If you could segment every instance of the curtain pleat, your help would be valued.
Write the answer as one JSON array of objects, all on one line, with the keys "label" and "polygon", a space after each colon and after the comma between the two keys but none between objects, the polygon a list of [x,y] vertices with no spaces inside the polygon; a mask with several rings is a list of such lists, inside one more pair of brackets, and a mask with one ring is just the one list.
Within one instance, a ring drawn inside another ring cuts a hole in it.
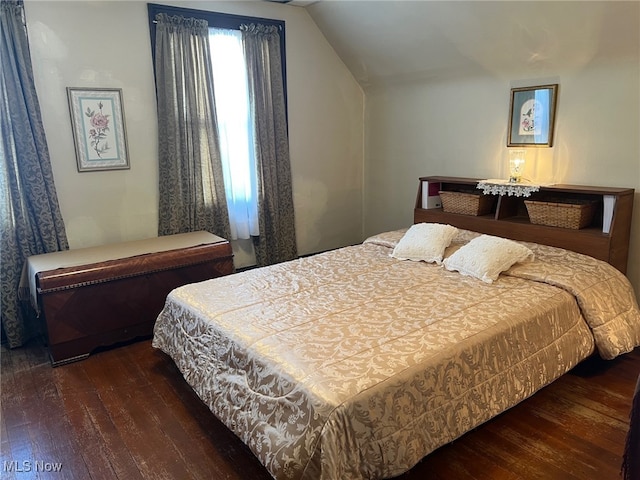
[{"label": "curtain pleat", "polygon": [[[68,245],[64,224],[58,203],[51,164],[33,76],[22,2],[3,0],[0,4],[0,55],[1,59],[0,82],[1,101],[0,110],[1,137],[0,142],[0,185],[1,259],[0,263],[1,281],[1,321],[9,346],[13,348],[21,345],[39,332],[39,324],[34,321],[32,311],[19,300],[20,285],[24,265],[28,256],[67,249]],[[27,283],[23,277],[22,286]]]},{"label": "curtain pleat", "polygon": [[228,238],[230,234],[215,116],[211,63],[208,39],[208,24],[205,20],[158,14],[156,20],[155,64],[158,107],[159,159],[159,235],[164,235],[203,230]]},{"label": "curtain pleat", "polygon": [[260,235],[254,241],[257,264],[263,266],[293,259],[297,256],[291,170],[289,152],[285,97],[280,48],[280,37],[277,27],[257,24],[241,26],[248,73],[249,88],[254,125],[255,151],[258,175],[258,203]]}]

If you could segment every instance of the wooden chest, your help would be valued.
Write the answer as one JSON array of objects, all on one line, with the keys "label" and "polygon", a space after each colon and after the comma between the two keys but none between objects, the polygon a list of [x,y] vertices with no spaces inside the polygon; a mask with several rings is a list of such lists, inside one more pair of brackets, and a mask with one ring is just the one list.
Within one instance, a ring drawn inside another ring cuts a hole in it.
[{"label": "wooden chest", "polygon": [[176,287],[232,273],[234,269],[232,250],[228,241],[207,232],[194,232],[131,242],[58,252],[30,257],[27,262],[33,304],[46,324],[49,352],[54,366],[85,358],[96,348],[152,335],[156,318],[163,307],[167,294]]}]

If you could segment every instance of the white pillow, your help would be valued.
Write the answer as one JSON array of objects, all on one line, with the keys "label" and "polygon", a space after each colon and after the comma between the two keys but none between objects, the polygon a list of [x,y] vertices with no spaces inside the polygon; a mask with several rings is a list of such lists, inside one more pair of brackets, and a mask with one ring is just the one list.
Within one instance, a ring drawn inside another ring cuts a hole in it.
[{"label": "white pillow", "polygon": [[515,263],[534,259],[534,254],[530,249],[514,241],[494,236],[482,235],[473,239],[455,252],[443,262],[445,269],[452,271],[458,271],[464,275],[475,277],[487,283],[491,283],[497,279],[500,273],[508,269]]},{"label": "white pillow", "polygon": [[450,225],[430,223],[420,223],[411,226],[397,244],[390,256],[402,260],[407,260],[441,263],[445,250],[449,245],[457,233],[459,229]]}]

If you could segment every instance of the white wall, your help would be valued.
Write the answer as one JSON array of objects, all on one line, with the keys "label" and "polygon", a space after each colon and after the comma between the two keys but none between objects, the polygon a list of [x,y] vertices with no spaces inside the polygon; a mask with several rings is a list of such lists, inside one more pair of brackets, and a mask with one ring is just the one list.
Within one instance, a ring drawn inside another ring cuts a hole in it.
[{"label": "white wall", "polygon": [[[157,122],[153,72],[146,1],[72,1],[26,1],[25,7],[35,80],[47,136],[59,200],[71,248],[157,236],[158,211]],[[286,24],[290,149],[292,168],[298,249],[301,255],[361,241],[362,232],[363,124],[363,92],[303,8],[263,2],[195,2],[167,2],[184,7],[285,20]],[[79,173],[77,169],[66,92],[67,86],[122,88],[131,168],[127,170]],[[249,261],[238,248],[238,267]]]},{"label": "white wall", "polygon": [[[367,92],[365,120],[365,235],[410,225],[412,218],[419,176],[444,175],[484,178],[505,178],[508,158],[506,144],[510,87],[541,84],[551,80],[560,85],[558,100],[555,146],[551,148],[529,149],[531,161],[524,175],[536,181],[603,186],[631,187],[640,192],[640,51],[637,55],[608,62],[595,62],[576,69],[556,72],[557,76],[534,79],[512,71],[509,77],[488,75],[481,77],[459,78],[411,84],[380,86]],[[636,192],[628,275],[640,297],[640,194]]]}]

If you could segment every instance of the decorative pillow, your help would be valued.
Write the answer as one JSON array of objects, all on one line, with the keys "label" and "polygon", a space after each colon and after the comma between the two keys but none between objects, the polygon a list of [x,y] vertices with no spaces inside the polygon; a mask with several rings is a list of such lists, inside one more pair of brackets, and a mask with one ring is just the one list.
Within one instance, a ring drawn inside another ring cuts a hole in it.
[{"label": "decorative pillow", "polygon": [[450,225],[431,223],[420,223],[411,226],[397,244],[390,256],[402,260],[421,261],[440,264],[442,260],[445,250],[449,245],[457,233],[459,229]]},{"label": "decorative pillow", "polygon": [[534,259],[534,254],[530,249],[514,241],[494,236],[482,235],[473,239],[455,252],[443,262],[445,269],[452,271],[458,271],[464,275],[475,277],[487,283],[491,283],[497,279],[501,272],[508,270],[515,263]]}]

